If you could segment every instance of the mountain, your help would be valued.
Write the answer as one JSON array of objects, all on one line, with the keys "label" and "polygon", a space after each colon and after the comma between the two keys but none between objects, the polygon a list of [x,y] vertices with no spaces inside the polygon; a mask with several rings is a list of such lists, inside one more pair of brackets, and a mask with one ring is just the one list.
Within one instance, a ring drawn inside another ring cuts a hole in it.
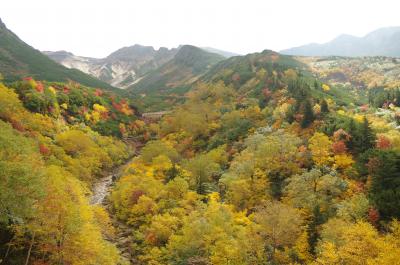
[{"label": "mountain", "polygon": [[116,87],[123,88],[129,87],[131,85],[139,78],[148,72],[157,68],[173,58],[178,49],[169,49],[162,47],[157,50],[150,46],[144,46],[136,44],[132,46],[122,48],[101,59],[78,56],[71,53],[63,51],[58,51],[54,52],[46,51],[44,53],[57,62],[69,68],[73,68],[78,69]]},{"label": "mountain", "polygon": [[[263,52],[250,54],[243,56],[232,57],[216,64],[203,76],[201,80],[207,82],[216,82],[222,80],[227,85],[231,85],[238,90],[242,87],[249,87],[253,88],[253,85],[248,85],[255,79],[259,79],[259,76],[267,75],[274,71],[277,73],[282,72],[288,69],[304,69],[305,65],[300,62],[291,56],[283,55],[271,50],[264,50]],[[263,74],[260,72],[266,72]]]},{"label": "mountain", "polygon": [[137,80],[138,81],[127,89],[132,96],[142,98],[141,102],[146,105],[152,105],[152,107],[161,107],[157,104],[165,101],[166,97],[173,102],[182,97],[184,93],[188,91],[193,84],[215,64],[225,59],[224,57],[218,54],[209,52],[197,47],[189,45],[183,45],[172,59],[158,68],[148,73],[141,78]]},{"label": "mountain", "polygon": [[24,42],[15,34],[6,27],[4,23],[0,20],[0,72],[4,77],[6,81],[15,81],[27,76],[31,76],[38,80],[57,81],[64,81],[72,80],[87,86],[112,89],[112,86],[106,83],[75,69],[69,69],[53,61],[39,51],[30,46]]},{"label": "mountain", "polygon": [[314,43],[281,51],[281,53],[289,55],[312,56],[329,56],[333,55],[340,56],[349,56],[353,57],[362,56],[379,56],[400,57],[400,27],[390,27],[379,29],[368,34],[363,37],[357,37],[349,35],[341,35],[329,42],[322,44]]},{"label": "mountain", "polygon": [[202,47],[200,48],[206,51],[218,54],[223,56],[224,57],[229,58],[235,56],[239,56],[240,54],[235,53],[231,52],[218,49],[210,47]]}]

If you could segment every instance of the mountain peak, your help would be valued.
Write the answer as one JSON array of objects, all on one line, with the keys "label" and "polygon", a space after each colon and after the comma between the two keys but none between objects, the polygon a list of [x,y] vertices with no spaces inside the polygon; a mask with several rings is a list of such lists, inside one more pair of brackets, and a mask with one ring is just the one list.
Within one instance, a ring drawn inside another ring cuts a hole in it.
[{"label": "mountain peak", "polygon": [[200,48],[209,52],[215,53],[221,55],[226,58],[234,57],[235,56],[239,56],[240,54],[227,51],[214,48],[210,47],[202,47]]},{"label": "mountain peak", "polygon": [[134,44],[136,45],[121,48],[114,52],[110,54],[107,58],[111,59],[122,60],[132,60],[137,58],[137,57],[155,53],[155,49],[151,46],[145,46],[138,44]]},{"label": "mountain peak", "polygon": [[0,28],[6,28],[6,26],[2,21],[0,17],[0,19]]},{"label": "mountain peak", "polygon": [[202,55],[214,55],[218,57],[222,57],[223,56],[213,52],[211,52],[195,46],[191,45],[181,45],[177,54],[176,53],[176,58],[183,57],[185,57],[190,54],[193,55],[193,54]]},{"label": "mountain peak", "polygon": [[203,50],[195,46],[186,44],[185,45],[181,45],[179,51],[180,52],[196,51],[201,51]]},{"label": "mountain peak", "polygon": [[189,66],[195,66],[193,65],[200,66],[200,68],[202,68],[207,65],[210,64],[214,63],[220,60],[222,60],[225,58],[223,56],[218,54],[209,52],[202,49],[198,47],[191,45],[184,45],[182,46],[181,46],[178,52],[175,56],[175,58],[176,62]]},{"label": "mountain peak", "polygon": [[332,42],[337,41],[347,41],[357,39],[359,38],[349,34],[342,34],[336,37],[336,38],[332,40]]},{"label": "mountain peak", "polygon": [[281,53],[290,55],[311,56],[333,56],[331,55],[352,57],[363,56],[379,56],[400,57],[400,27],[388,27],[386,28],[381,28],[371,32],[362,37],[358,37],[346,34],[340,35],[331,41],[326,43],[321,44],[305,45],[280,51]]}]

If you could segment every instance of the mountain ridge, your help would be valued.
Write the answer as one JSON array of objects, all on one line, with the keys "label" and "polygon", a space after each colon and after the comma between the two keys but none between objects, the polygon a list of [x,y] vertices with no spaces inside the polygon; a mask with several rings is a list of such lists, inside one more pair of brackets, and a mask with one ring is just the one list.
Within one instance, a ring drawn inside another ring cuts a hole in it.
[{"label": "mountain ridge", "polygon": [[162,65],[172,58],[177,53],[177,48],[169,49],[162,47],[156,50],[151,46],[145,46],[136,44],[131,46],[123,47],[113,52],[106,57],[102,58],[96,58],[79,56],[67,51],[44,51],[43,53],[50,57],[53,60],[69,68],[74,68],[82,71],[112,85],[121,88],[125,88],[131,85],[144,74]]},{"label": "mountain ridge", "polygon": [[157,105],[165,102],[166,99],[176,102],[183,98],[183,94],[189,90],[193,84],[215,64],[226,59],[226,58],[218,54],[208,52],[198,47],[190,45],[182,45],[173,59],[172,59],[160,67],[148,73],[127,89],[128,93],[133,97],[138,98],[137,104],[143,103],[145,105]]},{"label": "mountain ridge", "polygon": [[400,57],[400,27],[386,27],[384,28],[380,28],[369,33],[361,37],[357,37],[349,34],[342,34],[330,41],[322,44],[316,43],[312,43],[300,46],[282,50],[279,52],[287,55],[308,56],[346,56],[350,57],[369,56],[377,56]]},{"label": "mountain ridge", "polygon": [[[146,74],[161,66],[171,60],[184,45],[169,49],[165,47],[161,47],[156,49],[152,46],[148,46],[137,44],[123,47],[102,58],[95,58],[76,55],[67,51],[42,51],[53,60],[69,68],[74,68],[80,70],[114,86],[124,89],[130,87],[136,83]],[[208,47],[198,47],[207,52],[218,54],[226,58],[239,55],[238,54]]]},{"label": "mountain ridge", "polygon": [[43,54],[38,50],[21,40],[15,33],[8,29],[4,23],[0,20],[0,71],[4,76],[5,81],[12,82],[20,79],[24,77],[31,76],[35,78],[50,81],[56,81],[65,82],[71,80],[89,86],[109,89],[113,89],[112,86],[95,78],[75,69],[69,69],[56,63]]}]

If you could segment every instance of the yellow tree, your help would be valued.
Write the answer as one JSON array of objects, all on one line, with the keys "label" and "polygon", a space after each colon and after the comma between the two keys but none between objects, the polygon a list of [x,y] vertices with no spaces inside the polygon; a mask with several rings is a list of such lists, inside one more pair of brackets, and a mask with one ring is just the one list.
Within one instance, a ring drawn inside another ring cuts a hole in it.
[{"label": "yellow tree", "polygon": [[332,231],[327,231],[322,233],[322,238],[320,243],[318,256],[314,264],[343,264],[348,265],[382,264],[384,263],[376,262],[382,256],[381,251],[382,246],[388,243],[384,239],[372,225],[364,221],[360,221],[354,224],[343,222],[339,227],[329,226],[325,226],[325,229],[333,229],[337,231],[333,237],[331,236],[327,237],[327,233],[333,235]]},{"label": "yellow tree", "polygon": [[316,165],[319,166],[330,165],[332,162],[332,151],[331,149],[332,143],[328,136],[322,133],[318,132],[316,132],[309,140],[309,150],[310,148],[312,154],[312,158]]},{"label": "yellow tree", "polygon": [[288,247],[293,247],[298,239],[301,235],[303,230],[302,225],[303,221],[298,210],[279,202],[274,201],[266,203],[264,206],[259,207],[252,217],[252,218],[258,227],[258,231],[264,240],[266,249],[271,249],[269,255],[272,260],[275,261],[278,249]]}]

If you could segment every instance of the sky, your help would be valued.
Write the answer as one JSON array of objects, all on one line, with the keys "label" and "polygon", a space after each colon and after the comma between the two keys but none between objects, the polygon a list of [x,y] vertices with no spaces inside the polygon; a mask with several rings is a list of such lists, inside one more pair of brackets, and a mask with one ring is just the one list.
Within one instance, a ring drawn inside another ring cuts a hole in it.
[{"label": "sky", "polygon": [[380,27],[400,26],[400,1],[396,0],[273,0],[141,0],[33,0],[0,0],[0,17],[7,26],[23,40],[39,50],[67,50],[77,55],[101,58],[122,47],[138,44],[172,48],[182,44],[190,44],[202,47],[211,47],[242,54],[261,51],[265,49],[280,50],[313,42],[321,43],[326,42],[341,34],[348,34],[362,36]]}]

